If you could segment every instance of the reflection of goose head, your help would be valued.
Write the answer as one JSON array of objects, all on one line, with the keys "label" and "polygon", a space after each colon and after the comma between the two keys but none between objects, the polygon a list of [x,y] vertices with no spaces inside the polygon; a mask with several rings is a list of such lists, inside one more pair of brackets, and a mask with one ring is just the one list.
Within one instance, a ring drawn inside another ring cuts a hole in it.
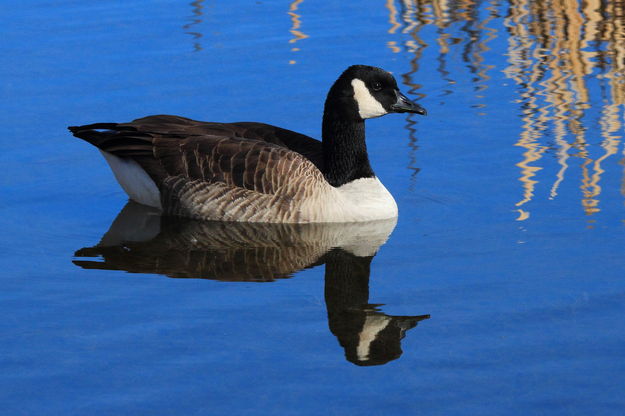
[{"label": "reflection of goose head", "polygon": [[345,350],[346,360],[362,366],[383,364],[400,357],[402,353],[400,342],[404,337],[406,331],[416,326],[419,321],[429,318],[429,315],[413,316],[390,316],[379,311],[376,305],[369,304],[369,286],[370,266],[373,256],[358,256],[341,249],[334,249],[324,257],[326,265],[325,282],[325,297],[330,329]]},{"label": "reflection of goose head", "polygon": [[400,342],[406,331],[428,316],[387,316],[368,303],[370,263],[381,245],[387,240],[395,225],[395,219],[365,223],[331,224],[288,224],[203,222],[186,219],[161,217],[157,211],[131,202],[122,210],[98,245],[77,250],[74,264],[87,269],[123,270],[134,273],[161,274],[172,277],[203,278],[227,281],[268,281],[289,276],[302,269],[326,263],[326,283],[325,295],[330,329],[345,349],[347,359],[359,365],[382,364],[401,356]]},{"label": "reflection of goose head", "polygon": [[405,337],[405,331],[415,327],[420,320],[427,319],[430,315],[414,316],[391,316],[372,310],[371,312],[361,311],[354,317],[360,321],[355,327],[360,329],[355,339],[343,339],[346,357],[349,361],[361,366],[378,365],[383,364],[400,357],[402,353],[400,341]]}]

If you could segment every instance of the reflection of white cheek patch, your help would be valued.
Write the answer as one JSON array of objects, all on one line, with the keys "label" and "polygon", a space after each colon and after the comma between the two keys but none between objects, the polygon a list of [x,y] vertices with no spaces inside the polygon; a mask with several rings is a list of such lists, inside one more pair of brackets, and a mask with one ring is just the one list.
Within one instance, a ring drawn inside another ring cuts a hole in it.
[{"label": "reflection of white cheek patch", "polygon": [[388,316],[372,315],[367,316],[362,330],[359,335],[359,342],[357,348],[357,355],[359,360],[365,360],[369,359],[371,345],[375,340],[380,332],[388,326],[392,319]]},{"label": "reflection of white cheek patch", "polygon": [[351,84],[354,90],[354,97],[358,105],[359,115],[364,119],[378,117],[387,114],[387,112],[383,107],[380,102],[375,99],[371,94],[363,81],[357,78],[352,80]]}]

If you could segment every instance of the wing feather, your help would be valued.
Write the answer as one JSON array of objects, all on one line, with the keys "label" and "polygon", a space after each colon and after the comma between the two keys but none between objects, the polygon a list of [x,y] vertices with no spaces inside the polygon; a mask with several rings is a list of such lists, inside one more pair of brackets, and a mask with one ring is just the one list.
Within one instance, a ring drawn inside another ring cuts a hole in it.
[{"label": "wing feather", "polygon": [[[239,122],[229,123],[207,122],[198,121],[178,116],[162,115],[156,115],[137,119],[129,123],[118,124],[116,128],[142,132],[150,132],[168,136],[174,135],[176,136],[207,135],[219,137],[237,137],[261,141],[287,148],[301,154],[319,168],[323,170],[323,154],[321,142],[308,136],[289,130],[263,123],[253,122]],[[98,126],[108,126],[99,128],[110,128],[112,123],[99,123]]]},{"label": "wing feather", "polygon": [[261,123],[206,123],[175,116],[151,116],[125,124],[103,123],[69,128],[76,135],[101,149],[123,158],[131,158],[141,165],[161,190],[162,205],[168,213],[210,219],[228,220],[297,222],[300,214],[294,206],[318,190],[329,186],[319,168],[322,164],[321,143],[309,137]]},{"label": "wing feather", "polygon": [[314,164],[298,153],[274,144],[241,138],[205,136],[193,136],[182,139],[159,136],[153,139],[153,154],[167,172],[168,176],[183,176],[192,180],[202,180],[210,183],[217,182],[267,194],[274,194],[280,190],[293,193],[297,191],[288,187],[295,174],[304,175],[323,180],[323,176]]}]

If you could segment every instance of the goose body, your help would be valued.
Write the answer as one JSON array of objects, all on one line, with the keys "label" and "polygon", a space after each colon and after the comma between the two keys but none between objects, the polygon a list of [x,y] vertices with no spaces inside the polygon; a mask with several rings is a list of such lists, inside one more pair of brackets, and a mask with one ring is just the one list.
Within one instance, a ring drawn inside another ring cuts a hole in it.
[{"label": "goose body", "polygon": [[160,115],[141,118],[128,123],[99,123],[69,128],[74,135],[98,147],[110,166],[117,180],[131,199],[142,204],[160,209],[166,214],[221,221],[302,223],[315,222],[350,222],[386,219],[397,217],[397,206],[392,196],[375,175],[369,163],[364,134],[364,120],[393,112],[409,112],[425,114],[425,110],[401,94],[391,74],[378,68],[358,65],[348,68],[332,86],[325,103],[323,122],[322,141],[288,130],[266,124],[250,122],[226,123],[203,122],[177,116]]}]

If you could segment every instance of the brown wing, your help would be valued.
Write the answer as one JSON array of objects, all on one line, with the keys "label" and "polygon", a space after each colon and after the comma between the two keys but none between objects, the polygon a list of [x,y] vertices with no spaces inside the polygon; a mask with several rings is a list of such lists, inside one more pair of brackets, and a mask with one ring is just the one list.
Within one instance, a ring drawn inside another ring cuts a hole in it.
[{"label": "brown wing", "polygon": [[178,116],[164,115],[155,115],[134,120],[130,123],[117,124],[118,128],[131,130],[157,133],[166,136],[176,135],[174,136],[206,135],[223,137],[244,138],[262,141],[284,147],[301,154],[321,170],[323,170],[323,154],[321,142],[308,136],[293,131],[262,123],[252,122],[219,123],[198,121]]},{"label": "brown wing", "polygon": [[153,155],[169,176],[182,177],[211,183],[218,182],[266,194],[272,194],[288,191],[296,177],[304,174],[322,179],[322,174],[311,162],[298,153],[277,145],[261,141],[241,138],[210,136],[193,136],[181,139],[158,135],[152,139]]},{"label": "brown wing", "polygon": [[[264,140],[245,138],[243,134],[256,134],[275,141],[281,141],[278,137],[265,132],[280,128],[254,123],[235,123],[231,124],[205,123],[174,116],[151,116],[124,124],[102,123],[70,128],[74,135],[85,140],[103,150],[123,158],[131,158],[138,162],[161,188],[167,179],[172,177],[209,183],[219,182],[228,185],[266,194],[282,193],[286,198],[293,198],[298,191],[294,185],[297,178],[324,181],[323,176],[315,164],[301,154],[281,144]],[[306,136],[300,135],[303,144]]]}]

